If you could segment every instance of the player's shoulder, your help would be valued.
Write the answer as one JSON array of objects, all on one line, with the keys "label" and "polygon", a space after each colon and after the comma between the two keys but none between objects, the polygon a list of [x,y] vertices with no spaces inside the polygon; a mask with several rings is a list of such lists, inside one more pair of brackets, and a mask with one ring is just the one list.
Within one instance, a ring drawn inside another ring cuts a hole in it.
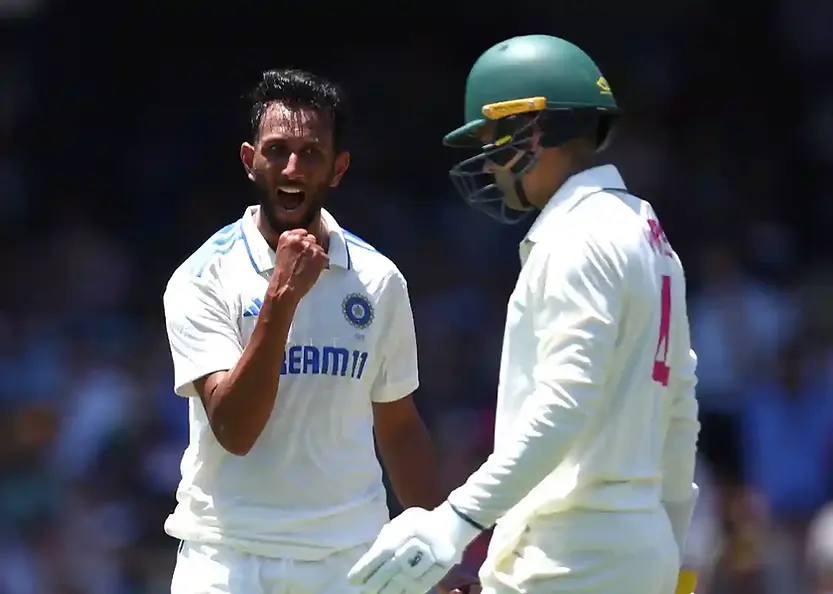
[{"label": "player's shoulder", "polygon": [[624,190],[620,192],[604,192],[611,197],[605,206],[609,216],[597,224],[594,240],[604,246],[604,250],[620,273],[632,279],[640,279],[648,283],[651,289],[657,272],[679,278],[679,282],[684,282],[684,272],[681,261],[673,248],[651,203],[630,192]]},{"label": "player's shoulder", "polygon": [[408,291],[407,282],[404,275],[392,259],[382,253],[370,243],[351,232],[342,228],[342,231],[348,251],[351,269],[362,284],[365,291],[375,305],[383,310],[395,310],[403,301],[408,302]]},{"label": "player's shoulder", "polygon": [[650,248],[651,233],[661,233],[661,227],[657,216],[649,202],[628,190],[604,189],[595,193],[576,208],[576,222],[570,227],[578,233],[582,234],[585,240],[606,250],[625,256],[638,254]]},{"label": "player's shoulder", "polygon": [[592,193],[576,207],[575,212],[577,216],[593,221],[592,228],[601,229],[608,233],[618,230],[623,231],[631,231],[641,227],[646,212],[651,208],[648,202],[628,189],[605,188]]},{"label": "player's shoulder", "polygon": [[626,190],[602,189],[589,194],[571,208],[548,233],[537,233],[541,241],[536,243],[533,252],[543,263],[554,259],[560,267],[580,268],[591,267],[607,270],[615,276],[623,276],[632,265],[642,260],[649,245],[651,219],[655,217],[649,204]]},{"label": "player's shoulder", "polygon": [[237,251],[241,249],[245,250],[241,220],[237,220],[223,227],[214,233],[198,248],[175,269],[166,286],[166,296],[172,296],[178,293],[187,293],[197,288],[206,290],[220,285],[224,270],[235,268],[230,263],[238,257]]},{"label": "player's shoulder", "polygon": [[[536,222],[528,235],[540,250],[563,255],[566,249],[577,250],[580,246],[607,251],[623,243],[622,239],[636,235],[642,226],[640,215],[642,200],[629,194],[603,189],[589,193],[554,217],[540,225]],[[540,216],[547,215],[546,210]]]},{"label": "player's shoulder", "polygon": [[385,255],[372,244],[348,230],[342,228],[342,231],[349,255],[350,265],[358,274],[369,281],[383,284],[394,278],[404,281],[404,276],[392,259]]}]

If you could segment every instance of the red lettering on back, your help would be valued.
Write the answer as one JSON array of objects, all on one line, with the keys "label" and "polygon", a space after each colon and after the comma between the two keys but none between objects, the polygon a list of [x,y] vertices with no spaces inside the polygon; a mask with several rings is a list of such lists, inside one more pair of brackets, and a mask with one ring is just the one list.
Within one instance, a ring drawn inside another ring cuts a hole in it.
[{"label": "red lettering on back", "polygon": [[670,368],[668,364],[668,358],[670,343],[671,301],[672,301],[671,277],[664,274],[661,278],[660,321],[659,332],[652,375],[652,379],[664,386],[668,385],[670,374]]},{"label": "red lettering on back", "polygon": [[652,249],[657,253],[664,256],[669,257],[673,256],[673,251],[663,230],[659,222],[654,219],[648,219],[648,228],[646,232],[648,241]]}]

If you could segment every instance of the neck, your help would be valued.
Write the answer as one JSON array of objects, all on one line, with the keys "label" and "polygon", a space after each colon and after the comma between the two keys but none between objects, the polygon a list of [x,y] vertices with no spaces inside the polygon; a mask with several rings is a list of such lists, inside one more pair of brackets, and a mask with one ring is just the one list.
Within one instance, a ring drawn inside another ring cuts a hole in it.
[{"label": "neck", "polygon": [[[263,214],[261,209],[258,209],[255,218],[256,225],[259,231],[266,241],[270,248],[276,251],[279,238],[281,233],[275,231],[271,226],[266,218]],[[327,251],[329,247],[329,231],[319,211],[319,213],[306,228],[308,232],[315,236],[319,244]]]}]

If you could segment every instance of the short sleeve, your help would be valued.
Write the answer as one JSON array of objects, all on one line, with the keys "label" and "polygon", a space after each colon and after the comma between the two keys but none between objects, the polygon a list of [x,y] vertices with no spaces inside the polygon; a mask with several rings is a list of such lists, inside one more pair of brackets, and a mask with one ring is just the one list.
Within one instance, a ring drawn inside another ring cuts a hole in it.
[{"label": "short sleeve", "polygon": [[389,308],[389,315],[383,318],[388,327],[382,329],[382,339],[380,343],[380,351],[382,358],[379,374],[374,383],[371,395],[372,401],[382,403],[398,400],[413,393],[419,385],[417,348],[413,316],[406,281],[398,271],[390,276],[384,288],[380,302],[380,307]]},{"label": "short sleeve", "polygon": [[178,395],[188,397],[197,396],[194,381],[216,371],[225,371],[235,366],[243,351],[242,340],[228,306],[210,284],[199,279],[178,280],[170,282],[163,297],[167,331],[174,368],[174,389]]}]

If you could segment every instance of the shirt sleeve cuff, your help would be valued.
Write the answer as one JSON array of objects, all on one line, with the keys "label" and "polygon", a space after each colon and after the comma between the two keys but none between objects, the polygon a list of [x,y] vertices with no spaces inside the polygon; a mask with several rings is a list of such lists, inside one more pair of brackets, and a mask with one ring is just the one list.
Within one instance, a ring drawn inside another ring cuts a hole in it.
[{"label": "shirt sleeve cuff", "polygon": [[482,531],[455,511],[452,507],[450,503],[446,501],[434,510],[438,523],[447,529],[449,537],[454,548],[458,553],[462,553],[468,546]]},{"label": "shirt sleeve cuff", "polygon": [[401,399],[415,392],[419,385],[418,377],[413,378],[386,385],[381,389],[375,390],[371,396],[372,402],[382,403],[393,402]]},{"label": "shirt sleeve cuff", "polygon": [[192,367],[175,374],[174,390],[177,395],[185,397],[194,397],[198,395],[194,385],[195,381],[216,372],[227,371],[233,368],[239,359],[239,355],[234,356],[230,355],[227,357],[216,357],[197,366]]}]

